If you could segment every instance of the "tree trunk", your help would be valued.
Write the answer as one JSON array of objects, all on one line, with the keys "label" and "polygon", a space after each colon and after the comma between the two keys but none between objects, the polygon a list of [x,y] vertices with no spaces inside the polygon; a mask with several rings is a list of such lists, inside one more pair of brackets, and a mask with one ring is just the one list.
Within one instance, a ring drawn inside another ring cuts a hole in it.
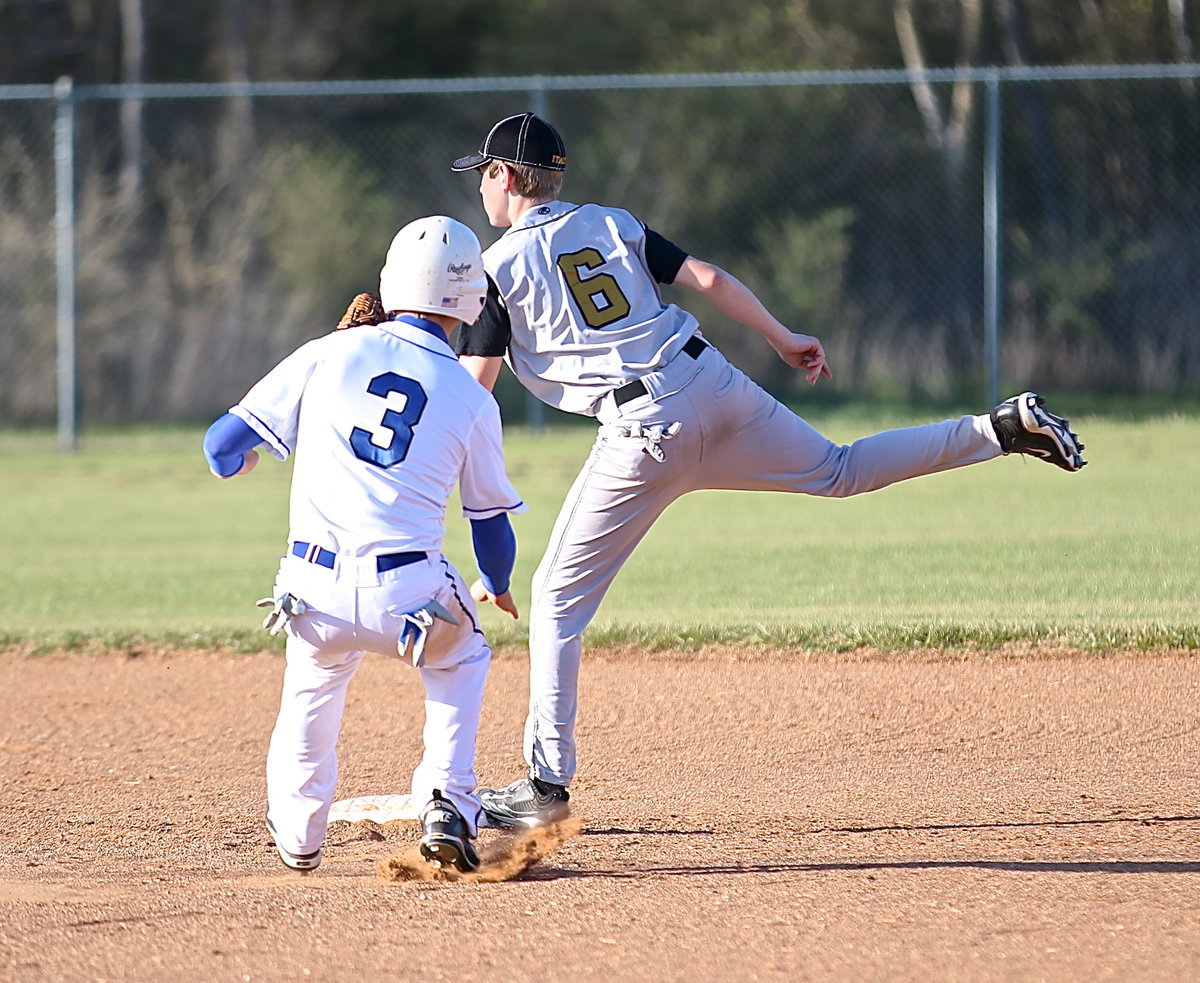
[{"label": "tree trunk", "polygon": [[[1182,63],[1192,62],[1193,56],[1193,45],[1189,29],[1185,0],[1167,0],[1167,4],[1172,38],[1176,52],[1177,60]],[[1190,96],[1195,92],[1195,79],[1181,79],[1184,91]]]},{"label": "tree trunk", "polygon": [[[136,205],[140,197],[143,177],[143,99],[128,95],[120,104],[121,166],[119,181],[119,196],[122,206],[128,208]],[[126,84],[139,85],[144,82],[145,62],[145,25],[143,0],[120,0],[122,47],[122,81]]]},{"label": "tree trunk", "polygon": [[[249,82],[252,76],[250,49],[247,31],[245,6],[243,0],[225,0],[222,6],[227,80],[234,82]],[[229,102],[227,124],[222,129],[225,137],[222,141],[220,167],[228,172],[240,169],[254,142],[254,124],[252,100],[247,96],[233,96]]]},{"label": "tree trunk", "polygon": [[[1033,176],[1043,214],[1050,225],[1060,227],[1065,224],[1067,212],[1064,202],[1065,183],[1051,113],[1045,102],[1045,87],[1033,85],[1015,85],[1012,90],[1030,131],[1030,141],[1033,152]],[[1012,66],[1037,65],[1039,59],[1028,29],[1029,17],[1023,0],[996,0],[994,10],[1002,48],[1007,63]]]},{"label": "tree trunk", "polygon": [[[976,101],[974,84],[965,80],[955,81],[951,87],[948,109],[944,110],[932,85],[920,76],[928,70],[913,11],[913,0],[894,0],[893,10],[897,36],[905,65],[913,75],[910,84],[930,145],[941,154],[948,201],[946,228],[942,237],[948,317],[951,328],[951,361],[962,369],[970,369],[977,346],[972,339],[974,322],[970,299],[973,266],[961,244],[966,241],[965,172],[967,144]],[[960,0],[961,13],[956,59],[957,68],[971,67],[976,58],[981,37],[982,0]]]},{"label": "tree trunk", "polygon": [[[943,111],[932,85],[920,77],[914,77],[910,84],[931,144],[942,153],[946,176],[951,186],[961,187],[966,143],[975,104],[973,84],[965,80],[952,83],[948,118]],[[894,0],[894,18],[901,51],[906,66],[913,74],[928,70],[913,13],[913,0]],[[970,67],[975,60],[979,46],[982,0],[960,0],[962,12],[956,61],[957,67]]]}]

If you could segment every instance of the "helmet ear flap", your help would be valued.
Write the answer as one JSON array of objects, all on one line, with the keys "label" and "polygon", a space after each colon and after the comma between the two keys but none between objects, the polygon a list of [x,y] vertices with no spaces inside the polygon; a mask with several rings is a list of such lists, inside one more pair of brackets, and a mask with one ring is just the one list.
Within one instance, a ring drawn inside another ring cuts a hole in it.
[{"label": "helmet ear flap", "polygon": [[483,266],[481,245],[474,232],[460,222],[445,216],[429,216],[410,223],[400,230],[393,239],[380,275],[380,298],[385,311],[401,310],[446,315],[469,324],[474,322],[482,309],[487,290],[487,280]]}]

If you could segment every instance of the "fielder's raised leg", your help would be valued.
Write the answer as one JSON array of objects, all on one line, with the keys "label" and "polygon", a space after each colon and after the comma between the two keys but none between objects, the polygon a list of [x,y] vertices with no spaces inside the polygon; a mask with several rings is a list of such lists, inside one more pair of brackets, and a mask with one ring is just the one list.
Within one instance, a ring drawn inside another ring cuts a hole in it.
[{"label": "fielder's raised leg", "polygon": [[787,329],[734,275],[688,254],[623,209],[558,200],[568,154],[557,130],[531,112],[502,119],[486,135],[478,152],[454,161],[454,171],[477,170],[483,207],[492,225],[507,230],[483,255],[493,285],[481,316],[459,335],[457,349],[464,364],[486,385],[493,385],[503,359],[526,388],[551,406],[598,419],[597,440],[564,504],[534,580],[530,633],[530,707],[524,738],[528,773],[506,788],[479,791],[490,820],[507,825],[535,824],[565,816],[576,765],[575,730],[582,635],[616,574],[663,509],[682,494],[699,489],[773,490],[840,498],[882,488],[895,482],[990,460],[1009,453],[1030,454],[1070,472],[1083,468],[1082,445],[1065,420],[1050,413],[1038,395],[1026,392],[983,414],[871,435],[848,445],[836,445],[757,386],[704,338],[694,315],[661,299],[659,284],[675,284],[701,295],[721,312],[755,331],[812,384],[831,374],[819,339]]}]

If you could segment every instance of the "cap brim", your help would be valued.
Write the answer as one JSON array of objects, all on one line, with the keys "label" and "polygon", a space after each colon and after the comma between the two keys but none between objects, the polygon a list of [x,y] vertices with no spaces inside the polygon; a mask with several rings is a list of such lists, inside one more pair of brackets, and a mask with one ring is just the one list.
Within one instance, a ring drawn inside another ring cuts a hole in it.
[{"label": "cap brim", "polygon": [[462,157],[454,161],[451,166],[452,171],[466,171],[476,169],[486,162],[489,158],[479,153],[474,154]]}]

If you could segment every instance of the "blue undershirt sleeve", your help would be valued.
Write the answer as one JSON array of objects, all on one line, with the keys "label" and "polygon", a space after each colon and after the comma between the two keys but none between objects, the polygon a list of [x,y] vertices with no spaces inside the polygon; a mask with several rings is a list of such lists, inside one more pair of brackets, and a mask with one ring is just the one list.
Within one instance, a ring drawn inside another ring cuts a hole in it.
[{"label": "blue undershirt sleeve", "polygon": [[516,553],[516,540],[507,513],[502,513],[486,519],[471,520],[473,546],[484,586],[495,596],[508,591]]},{"label": "blue undershirt sleeve", "polygon": [[220,476],[227,477],[234,475],[243,466],[245,453],[263,442],[262,437],[240,418],[230,413],[226,413],[215,421],[206,432],[203,443],[204,453],[211,469]]}]

